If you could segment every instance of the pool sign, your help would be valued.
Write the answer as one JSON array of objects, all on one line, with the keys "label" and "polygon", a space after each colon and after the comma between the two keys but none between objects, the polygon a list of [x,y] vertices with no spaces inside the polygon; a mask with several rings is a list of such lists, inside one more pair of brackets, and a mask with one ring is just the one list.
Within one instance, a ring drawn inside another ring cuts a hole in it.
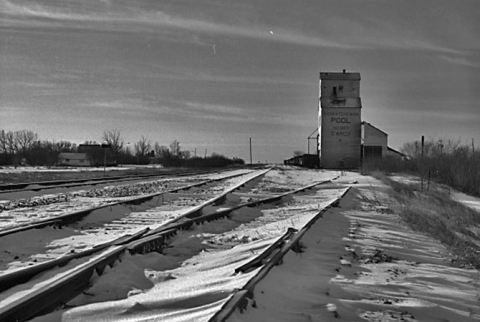
[{"label": "pool sign", "polygon": [[337,111],[339,110],[329,111],[325,110],[323,114],[324,114],[324,120],[329,120],[326,122],[324,122],[323,126],[328,128],[328,131],[323,133],[329,136],[348,137],[352,135],[352,129],[351,125],[359,122],[359,113],[355,111]]}]

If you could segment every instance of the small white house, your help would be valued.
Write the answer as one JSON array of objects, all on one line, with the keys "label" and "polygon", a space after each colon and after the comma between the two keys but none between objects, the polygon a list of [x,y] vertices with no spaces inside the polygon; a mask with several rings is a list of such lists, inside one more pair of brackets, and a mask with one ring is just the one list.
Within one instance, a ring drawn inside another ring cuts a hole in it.
[{"label": "small white house", "polygon": [[59,158],[59,165],[72,166],[89,166],[91,165],[87,153],[60,153]]}]

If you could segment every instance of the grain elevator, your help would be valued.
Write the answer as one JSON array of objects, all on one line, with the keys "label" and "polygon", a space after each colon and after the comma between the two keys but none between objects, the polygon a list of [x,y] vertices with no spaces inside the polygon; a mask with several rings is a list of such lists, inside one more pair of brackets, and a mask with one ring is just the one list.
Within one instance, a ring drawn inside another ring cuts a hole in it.
[{"label": "grain elevator", "polygon": [[347,73],[344,69],[343,72],[324,72],[320,73],[319,125],[320,140],[320,147],[319,151],[320,161],[320,167],[328,169],[351,169],[360,167],[361,161],[361,113],[360,84],[360,73]]}]

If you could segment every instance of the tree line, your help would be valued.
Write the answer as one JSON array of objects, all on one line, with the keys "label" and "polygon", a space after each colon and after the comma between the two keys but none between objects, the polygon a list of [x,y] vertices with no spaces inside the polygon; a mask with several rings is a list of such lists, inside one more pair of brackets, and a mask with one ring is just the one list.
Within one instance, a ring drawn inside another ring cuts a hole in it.
[{"label": "tree line", "polygon": [[231,159],[219,154],[214,153],[210,156],[202,158],[196,156],[192,157],[190,151],[182,150],[179,143],[176,139],[168,146],[162,145],[156,141],[152,144],[151,140],[142,135],[140,139],[132,144],[125,142],[119,129],[105,130],[102,135],[102,144],[92,141],[86,141],[79,145],[65,140],[55,141],[41,140],[37,134],[30,130],[10,131],[0,130],[0,165],[7,166],[11,165],[16,166],[24,164],[35,166],[54,166],[60,164],[60,153],[86,153],[92,165],[103,165],[105,161],[108,165],[127,164],[139,164],[143,165],[151,163],[160,164],[167,167],[181,166],[192,167],[219,167],[237,164],[244,164],[244,160],[237,158]]},{"label": "tree line", "polygon": [[380,160],[375,164],[367,164],[366,167],[375,168],[388,172],[407,172],[424,178],[425,182],[431,180],[448,185],[458,190],[473,195],[480,196],[480,151],[475,149],[474,140],[469,144],[463,144],[458,140],[427,139],[422,146],[421,141],[408,142],[403,145],[400,151],[406,155],[406,160],[401,161],[397,158],[387,158]]}]

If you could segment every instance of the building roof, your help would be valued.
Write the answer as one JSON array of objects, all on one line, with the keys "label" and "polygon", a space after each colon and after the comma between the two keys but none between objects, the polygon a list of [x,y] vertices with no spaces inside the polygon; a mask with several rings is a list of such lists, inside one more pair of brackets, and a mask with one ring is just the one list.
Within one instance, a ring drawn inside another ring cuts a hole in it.
[{"label": "building roof", "polygon": [[323,80],[360,80],[360,73],[356,72],[350,73],[345,72],[345,69],[344,72],[321,72],[320,75],[320,79]]},{"label": "building roof", "polygon": [[362,125],[365,125],[366,124],[375,129],[379,131],[388,136],[388,133],[385,132],[369,123],[368,122],[362,121]]},{"label": "building roof", "polygon": [[389,152],[395,153],[401,155],[402,157],[406,157],[406,154],[400,152],[390,147],[387,147]]}]

